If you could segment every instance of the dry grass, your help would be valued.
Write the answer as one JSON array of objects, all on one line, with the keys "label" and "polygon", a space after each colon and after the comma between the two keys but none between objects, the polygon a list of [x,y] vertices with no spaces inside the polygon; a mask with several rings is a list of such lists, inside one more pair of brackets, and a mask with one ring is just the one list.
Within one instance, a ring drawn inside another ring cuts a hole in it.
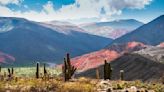
[{"label": "dry grass", "polygon": [[13,80],[9,81],[0,81],[0,92],[4,92],[4,91],[8,90],[12,92],[39,92],[37,91],[42,92],[48,92],[52,91],[53,92],[95,92],[94,87],[96,85],[89,83],[91,82],[86,82],[82,81],[84,82],[79,81],[73,82],[75,81],[69,82],[65,82],[62,80],[58,78],[59,79],[51,79],[47,80],[31,78],[25,79],[27,78],[23,78],[19,79],[17,81]]},{"label": "dry grass", "polygon": [[[71,80],[68,82],[64,82],[63,79],[59,78],[51,79],[47,80],[31,78],[21,78],[17,80],[14,79],[9,81],[3,80],[0,81],[0,92],[4,92],[8,90],[10,92],[97,92],[98,87],[99,89],[98,84],[103,80],[90,79],[84,78],[84,77],[82,78]],[[133,86],[140,90],[142,89],[147,90],[153,90],[156,92],[164,92],[164,85],[160,83],[151,83],[153,82],[148,83],[144,83],[138,80],[136,81],[121,81],[117,80],[119,81],[109,81],[107,82],[111,85],[107,85],[114,90],[124,90]]]}]

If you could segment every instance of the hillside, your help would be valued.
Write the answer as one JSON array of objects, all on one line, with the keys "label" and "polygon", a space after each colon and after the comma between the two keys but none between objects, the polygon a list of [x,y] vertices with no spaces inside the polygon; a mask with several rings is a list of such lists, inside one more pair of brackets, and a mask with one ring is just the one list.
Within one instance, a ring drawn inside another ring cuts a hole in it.
[{"label": "hillside", "polygon": [[137,51],[143,49],[147,47],[147,45],[142,44],[144,43],[136,42],[127,42],[129,43],[119,44],[114,44],[108,48],[97,51],[82,55],[83,56],[77,56],[79,57],[72,58],[72,62],[74,65],[75,66],[80,70],[78,71],[83,71],[93,68],[97,67],[105,63],[104,62],[105,59],[109,62],[121,56],[125,53],[129,53],[135,51]]},{"label": "hillside", "polygon": [[[112,80],[120,79],[119,78],[120,70],[124,70],[124,79],[127,80],[144,80],[142,81],[155,80],[161,78],[163,73],[164,73],[164,64],[150,60],[149,58],[146,58],[138,54],[126,54],[118,58],[113,61],[111,61],[111,65],[113,69],[112,74]],[[96,74],[95,69],[91,69],[76,75],[78,78],[78,76],[82,76],[96,78]],[[102,79],[103,77],[103,66],[100,66],[99,68],[99,72]]]},{"label": "hillside", "polygon": [[37,22],[29,21],[25,19],[20,18],[8,17],[1,17],[0,20],[0,51],[15,58],[15,66],[16,64],[23,65],[32,64],[37,61],[44,62],[59,63],[63,60],[63,56],[68,52],[71,53],[72,57],[74,57],[80,55],[103,48],[103,47],[111,42],[111,39],[101,37],[84,33],[75,30],[79,30],[78,28],[74,29],[73,27],[65,28],[60,27],[60,29],[67,31],[68,31],[68,34],[66,34],[59,32],[58,28],[54,29],[41,25]]}]

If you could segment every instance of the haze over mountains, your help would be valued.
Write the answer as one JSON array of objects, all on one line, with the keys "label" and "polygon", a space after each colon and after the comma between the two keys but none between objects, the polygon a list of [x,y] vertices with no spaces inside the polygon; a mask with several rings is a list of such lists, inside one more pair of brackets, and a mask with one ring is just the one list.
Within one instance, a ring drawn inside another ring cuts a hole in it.
[{"label": "haze over mountains", "polygon": [[120,37],[125,34],[130,32],[139,27],[142,25],[143,25],[143,23],[133,19],[123,19],[125,20],[121,19],[123,20],[117,20],[109,22],[100,22],[94,23],[84,24],[80,25],[81,29],[82,27],[86,33],[92,34],[105,37],[115,39]]},{"label": "haze over mountains", "polygon": [[144,24],[144,25],[129,33],[115,40],[110,44],[112,45],[114,43],[122,43],[134,41],[141,42],[145,44],[153,45],[157,45],[164,41],[164,35],[163,37],[164,31],[164,15],[162,15],[152,21],[146,24]]},{"label": "haze over mountains", "polygon": [[[1,17],[0,20],[0,51],[4,54],[0,54],[1,62],[15,61],[14,64],[24,65],[29,64],[31,64],[37,61],[43,62],[47,62],[62,63],[61,61],[62,61],[64,56],[67,52],[71,53],[72,57],[84,54],[93,51],[98,50],[102,48],[111,42],[111,39],[98,36],[92,35],[78,31],[75,30],[83,30],[81,29],[73,26],[67,27],[61,26],[55,27],[57,26],[53,26],[53,28],[49,26],[44,26],[39,23],[20,18],[6,17]],[[6,58],[6,54],[7,55],[14,58],[15,59]],[[68,33],[66,34],[59,31],[66,30],[64,31]]]}]

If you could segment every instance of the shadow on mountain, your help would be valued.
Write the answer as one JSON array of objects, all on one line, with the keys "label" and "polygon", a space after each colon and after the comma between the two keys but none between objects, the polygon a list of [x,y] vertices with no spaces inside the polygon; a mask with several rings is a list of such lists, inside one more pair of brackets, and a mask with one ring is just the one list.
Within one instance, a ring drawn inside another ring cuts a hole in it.
[{"label": "shadow on mountain", "polygon": [[[119,79],[120,71],[120,70],[124,70],[124,79],[128,81],[135,80],[139,80],[146,81],[155,79],[159,79],[162,75],[164,72],[164,64],[150,60],[151,59],[142,56],[138,54],[126,54],[122,56],[113,61],[111,61],[111,65],[113,69],[112,76],[112,80],[116,80]],[[88,70],[84,72],[77,74],[76,77],[81,77],[83,76],[87,77],[96,78],[96,71],[95,69],[91,69],[89,70]],[[103,66],[101,66],[97,69],[99,69],[100,77],[101,78],[103,78]]]},{"label": "shadow on mountain", "polygon": [[[83,30],[82,29],[72,26],[68,27],[64,27],[64,26],[49,28],[51,27],[44,26],[37,22],[35,22],[20,18],[8,17],[0,17],[0,52],[14,58],[14,60],[12,60],[9,58],[4,57],[4,55],[0,56],[1,62],[5,62],[5,64],[17,66],[24,66],[33,65],[37,62],[39,62],[54,63],[59,64],[63,62],[63,57],[67,52],[71,53],[72,58],[73,57],[77,56],[101,49],[112,41],[112,39],[97,36],[88,34],[87,33],[79,32]],[[65,33],[65,34],[61,32],[60,31],[66,32]]]}]

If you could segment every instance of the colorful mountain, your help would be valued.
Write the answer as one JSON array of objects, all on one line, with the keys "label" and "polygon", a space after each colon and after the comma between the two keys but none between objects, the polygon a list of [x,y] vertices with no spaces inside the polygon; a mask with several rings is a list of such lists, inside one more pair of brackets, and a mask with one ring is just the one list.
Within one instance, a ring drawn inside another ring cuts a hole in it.
[{"label": "colorful mountain", "polygon": [[73,65],[77,67],[80,70],[78,71],[83,71],[88,70],[88,69],[97,67],[103,64],[104,64],[104,60],[107,60],[109,62],[115,59],[116,59],[121,56],[127,53],[134,52],[132,51],[137,51],[141,49],[146,48],[147,46],[141,43],[137,42],[128,42],[130,43],[120,44],[114,44],[108,48],[100,50],[101,51],[98,51],[87,54],[73,58],[72,61]]}]

